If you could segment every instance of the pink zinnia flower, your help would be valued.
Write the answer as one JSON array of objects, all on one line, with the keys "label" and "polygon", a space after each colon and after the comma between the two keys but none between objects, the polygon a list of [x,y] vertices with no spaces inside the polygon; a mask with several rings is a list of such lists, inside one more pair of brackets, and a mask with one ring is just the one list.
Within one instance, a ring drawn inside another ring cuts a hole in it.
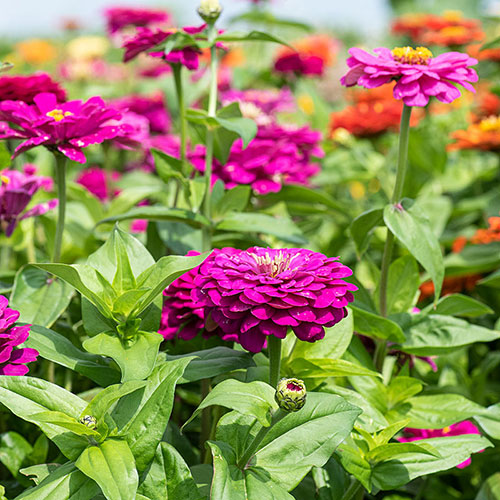
[{"label": "pink zinnia flower", "polygon": [[161,93],[157,93],[150,96],[134,94],[112,100],[111,104],[118,109],[124,111],[129,111],[143,116],[148,119],[151,132],[165,134],[169,129],[171,124],[171,120],[165,105],[164,99]]},{"label": "pink zinnia flower", "polygon": [[[478,428],[470,421],[466,420],[441,429],[423,429],[405,428],[403,431],[404,437],[396,438],[400,442],[410,442],[425,439],[472,434],[480,435],[481,434]],[[461,469],[467,467],[471,462],[470,458],[456,466]]]},{"label": "pink zinnia flower", "polygon": [[0,294],[0,375],[9,375],[13,376],[20,375],[25,375],[29,370],[26,364],[35,361],[39,353],[35,349],[29,348],[15,348],[25,342],[29,335],[30,325],[15,327],[14,324],[19,317],[20,313],[12,309],[8,308],[8,299]]},{"label": "pink zinnia flower", "polygon": [[16,128],[6,126],[0,127],[0,139],[27,139],[15,149],[13,158],[30,149],[42,145],[52,150],[56,150],[72,160],[84,164],[86,160],[82,148],[95,144],[99,144],[120,135],[124,135],[129,126],[125,125],[120,126],[109,124],[110,120],[118,120],[122,117],[118,111],[106,105],[100,97],[93,97],[85,102],[77,100],[58,104],[56,96],[50,93],[41,93],[34,97],[35,105],[29,105],[21,101],[6,101],[0,102],[0,120],[14,124]]},{"label": "pink zinnia flower", "polygon": [[[181,49],[176,49],[172,50],[167,54],[161,50],[152,50],[167,40],[167,38],[179,30],[167,30],[143,28],[137,28],[135,35],[126,39],[123,45],[125,49],[124,62],[128,62],[142,52],[148,52],[150,56],[160,58],[171,64],[180,64],[191,70],[196,70],[199,65],[199,56],[201,52],[197,47],[191,46],[187,46]],[[203,32],[206,28],[206,24],[196,27],[184,27],[180,30],[191,35],[195,35]]]},{"label": "pink zinnia flower", "polygon": [[328,258],[322,254],[305,249],[276,249],[254,247],[247,250],[223,249],[201,265],[191,295],[194,301],[205,306],[205,319],[209,318],[226,334],[238,335],[238,341],[246,350],[259,353],[266,344],[269,334],[284,339],[290,327],[300,340],[312,342],[322,339],[325,334],[324,328],[332,326],[342,320],[347,314],[346,306],[353,301],[352,292],[358,288],[342,279],[352,274],[351,270],[339,262],[337,258]]},{"label": "pink zinnia flower", "polygon": [[477,64],[477,60],[470,57],[466,54],[457,52],[447,52],[435,57],[425,46],[414,49],[410,47],[399,47],[392,50],[385,48],[378,48],[374,50],[375,56],[359,48],[351,48],[349,51],[350,57],[346,60],[350,70],[341,80],[342,85],[349,86],[359,85],[368,89],[378,87],[394,80],[398,81],[393,90],[393,94],[396,99],[402,99],[407,106],[425,106],[432,95],[442,102],[449,103],[461,96],[461,92],[455,85],[460,83],[465,89],[475,92],[474,87],[469,83],[478,81],[478,75],[470,66]]},{"label": "pink zinnia flower", "polygon": [[171,22],[171,15],[166,11],[158,9],[150,9],[126,7],[113,7],[106,9],[104,13],[107,21],[107,28],[111,35],[112,34],[128,26],[148,26],[153,24],[166,23]]},{"label": "pink zinnia flower", "polygon": [[19,221],[31,217],[41,215],[56,207],[59,202],[55,199],[35,206],[28,211],[24,211],[34,195],[40,188],[48,191],[52,190],[53,182],[51,178],[35,175],[36,169],[33,165],[25,164],[23,172],[12,170],[8,170],[0,171],[0,232],[4,232],[8,238],[11,236]]},{"label": "pink zinnia flower", "polygon": [[35,73],[31,75],[26,75],[4,76],[0,77],[0,101],[11,100],[22,101],[28,104],[33,104],[35,95],[44,92],[49,92],[55,95],[58,102],[64,102],[66,99],[66,91],[62,88],[60,84],[53,80],[49,74],[45,73]]},{"label": "pink zinnia flower", "polygon": [[136,149],[147,143],[149,138],[150,132],[149,121],[145,116],[129,111],[123,111],[119,120],[111,120],[106,124],[117,126],[119,132],[111,141],[113,145],[121,149]]},{"label": "pink zinnia flower", "polygon": [[110,180],[105,170],[95,166],[82,170],[79,174],[76,180],[76,182],[84,187],[101,201],[108,201],[119,193],[119,189],[112,189],[109,185],[109,180],[116,182],[120,180],[121,174],[116,171],[111,171]]}]

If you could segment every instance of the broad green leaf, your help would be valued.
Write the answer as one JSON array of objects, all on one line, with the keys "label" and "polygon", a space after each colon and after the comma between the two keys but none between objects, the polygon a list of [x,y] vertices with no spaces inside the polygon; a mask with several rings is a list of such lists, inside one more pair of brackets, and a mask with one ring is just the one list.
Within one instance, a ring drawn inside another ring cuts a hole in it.
[{"label": "broad green leaf", "polygon": [[228,443],[214,441],[216,442],[208,442],[213,456],[213,460],[214,474],[210,492],[211,499],[221,500],[261,500],[265,498],[267,500],[293,500],[293,497],[284,489],[270,478],[266,470],[259,468],[254,468],[243,470],[239,469],[236,464],[237,460],[234,451]]},{"label": "broad green leaf", "polygon": [[352,238],[355,245],[358,258],[360,258],[368,248],[370,239],[375,228],[383,224],[383,209],[372,209],[363,213],[354,219],[349,229]]},{"label": "broad green leaf", "polygon": [[9,471],[15,478],[18,474],[21,467],[24,461],[32,452],[33,448],[25,438],[19,434],[13,431],[10,431],[0,434],[0,461]]},{"label": "broad green leaf", "polygon": [[403,331],[398,324],[386,318],[351,305],[350,307],[353,312],[354,322],[354,330],[364,335],[377,339],[389,340],[395,342],[403,342],[405,338]]},{"label": "broad green leaf", "polygon": [[371,479],[372,469],[370,463],[365,458],[359,447],[354,443],[352,439],[348,438],[345,442],[341,443],[335,453],[335,457],[340,463],[343,469],[356,478],[366,490],[371,491]]},{"label": "broad green leaf", "polygon": [[485,432],[494,439],[499,440],[500,438],[500,403],[492,405],[482,411],[481,414],[475,415],[474,418]]},{"label": "broad green leaf", "polygon": [[244,42],[257,41],[272,42],[291,47],[287,42],[279,38],[264,32],[254,30],[248,33],[244,32],[226,32],[218,35],[215,41],[228,42],[236,42],[240,41]]},{"label": "broad green leaf", "polygon": [[134,458],[130,449],[126,441],[115,439],[109,439],[97,446],[90,446],[84,450],[75,463],[76,467],[86,475],[91,478],[97,483],[108,500],[135,500],[139,480],[138,473],[135,467]]},{"label": "broad green leaf", "polygon": [[256,136],[257,132],[257,125],[254,120],[248,118],[242,117],[238,117],[224,118],[217,115],[216,119],[219,125],[227,130],[234,132],[240,136],[242,140],[243,144],[243,148],[246,148],[252,139]]},{"label": "broad green leaf", "polygon": [[485,273],[497,270],[500,265],[500,242],[493,242],[486,245],[468,245],[460,253],[451,253],[445,257],[444,261],[446,269],[446,276],[452,276],[465,275],[477,273]]},{"label": "broad green leaf", "polygon": [[27,323],[50,327],[67,308],[74,293],[74,289],[65,282],[61,280],[55,279],[45,272],[39,269],[29,266],[23,266],[17,274],[14,283],[12,293],[10,297],[10,307],[20,312],[20,316],[19,321]]},{"label": "broad green leaf", "polygon": [[144,478],[139,487],[139,493],[151,500],[201,500],[202,498],[195,483],[188,466],[178,451],[171,445],[161,441],[156,451],[154,458],[146,472]]},{"label": "broad green leaf", "polygon": [[41,464],[23,468],[18,471],[33,481],[37,485],[59,467],[62,465],[53,463],[51,464]]},{"label": "broad green leaf", "polygon": [[218,405],[238,411],[244,414],[248,413],[254,416],[262,426],[266,427],[270,425],[271,421],[270,410],[277,409],[277,405],[274,399],[275,391],[269,384],[259,381],[244,383],[234,379],[227,379],[215,386],[205,399],[201,403],[183,427],[189,424],[203,409],[213,405]]},{"label": "broad green leaf", "polygon": [[231,189],[225,190],[223,197],[213,206],[213,216],[217,218],[221,217],[233,211],[240,212],[244,210],[247,206],[250,198],[251,192],[250,186],[244,185],[240,185]]},{"label": "broad green leaf", "polygon": [[306,241],[300,230],[291,219],[283,217],[274,217],[266,214],[258,213],[231,212],[222,221],[217,224],[216,229],[221,230],[247,233],[260,233],[273,235],[287,242],[302,244]]},{"label": "broad green leaf", "polygon": [[430,226],[428,219],[419,207],[410,200],[405,199],[399,204],[386,206],[384,210],[384,221],[388,228],[418,261],[430,275],[435,287],[435,302],[439,298],[444,276],[444,266],[442,254],[439,243]]},{"label": "broad green leaf", "polygon": [[308,379],[317,378],[324,379],[330,377],[341,377],[355,375],[362,375],[376,377],[380,377],[380,373],[367,369],[360,365],[341,359],[310,358],[306,359],[302,358],[294,358],[290,364],[288,369],[291,374],[301,379]]},{"label": "broad green leaf", "polygon": [[455,294],[451,294],[441,298],[434,309],[430,306],[424,310],[430,314],[449,315],[454,316],[477,317],[486,314],[492,314],[493,310],[488,306],[471,297],[457,293]]},{"label": "broad green leaf", "polygon": [[43,411],[43,412],[32,414],[31,417],[32,422],[37,424],[44,423],[53,424],[59,426],[68,430],[79,436],[88,436],[99,440],[100,435],[97,431],[93,430],[81,423],[76,419],[58,411]]},{"label": "broad green leaf", "polygon": [[110,414],[117,425],[119,430],[119,435],[127,440],[135,458],[138,471],[142,472],[148,465],[154,457],[157,447],[162,438],[168,423],[172,409],[175,387],[178,381],[182,376],[186,367],[193,358],[189,357],[162,364],[155,368],[147,380],[147,385],[141,389],[121,398]]},{"label": "broad green leaf", "polygon": [[79,349],[75,346],[65,337],[49,329],[37,325],[33,325],[30,330],[30,334],[24,346],[36,349],[42,357],[66,367],[83,375],[103,386],[109,385],[119,381],[120,375],[118,371],[110,367],[109,362],[101,356],[93,355]]},{"label": "broad green leaf", "polygon": [[251,461],[251,468],[261,468],[268,472],[272,479],[288,491],[294,488],[301,480],[314,466],[321,467],[327,462],[337,447],[350,433],[361,410],[347,402],[342,398],[331,394],[311,392],[307,394],[307,400],[305,405],[300,411],[289,414],[273,426],[265,437],[259,450]]},{"label": "broad green leaf", "polygon": [[97,484],[91,479],[78,470],[75,466],[74,462],[69,462],[54,469],[35,487],[27,490],[15,498],[15,500],[40,500],[44,499],[57,500],[92,500],[101,491]]},{"label": "broad green leaf", "polygon": [[497,472],[489,477],[482,485],[480,490],[474,500],[500,500],[500,473]]},{"label": "broad green leaf", "polygon": [[417,453],[421,454],[430,455],[436,457],[440,456],[437,451],[433,447],[426,444],[423,440],[421,444],[411,443],[390,443],[379,446],[368,452],[365,457],[372,465],[387,460],[396,460],[401,456],[411,453],[413,454]]},{"label": "broad green leaf", "polygon": [[423,444],[432,446],[440,456],[421,453],[411,453],[399,456],[397,460],[389,460],[378,464],[373,468],[372,477],[374,486],[383,490],[395,489],[418,477],[453,468],[468,459],[472,453],[476,453],[492,445],[485,437],[469,434],[467,435],[437,438],[416,441],[412,444]]},{"label": "broad green leaf", "polygon": [[403,376],[397,376],[392,379],[386,389],[387,408],[390,409],[421,392],[423,388],[423,383],[419,380],[411,377]]},{"label": "broad green leaf", "polygon": [[153,156],[156,170],[163,182],[168,183],[173,178],[185,185],[186,181],[182,173],[182,164],[181,160],[152,147],[151,152]]},{"label": "broad green leaf", "polygon": [[126,342],[122,341],[118,336],[112,333],[101,333],[84,341],[83,346],[90,353],[109,357],[116,361],[120,368],[122,373],[122,382],[133,380],[140,380],[145,378],[150,374],[153,369],[158,352],[160,343],[163,341],[163,337],[156,332],[145,332],[139,331],[135,337]]},{"label": "broad green leaf", "polygon": [[497,270],[479,281],[478,284],[485,286],[487,286],[493,288],[500,288],[500,270]]},{"label": "broad green leaf", "polygon": [[402,351],[422,356],[438,355],[453,351],[457,348],[477,342],[490,342],[500,338],[500,332],[469,323],[463,319],[437,314],[407,314],[399,318],[406,336],[406,341],[400,344]]},{"label": "broad green leaf", "polygon": [[215,377],[234,370],[248,368],[256,365],[252,358],[251,354],[245,351],[237,351],[227,347],[219,346],[201,351],[195,351],[185,355],[171,355],[161,352],[158,357],[164,358],[167,363],[173,360],[182,358],[195,356],[187,367],[182,377],[178,383],[181,384]]}]

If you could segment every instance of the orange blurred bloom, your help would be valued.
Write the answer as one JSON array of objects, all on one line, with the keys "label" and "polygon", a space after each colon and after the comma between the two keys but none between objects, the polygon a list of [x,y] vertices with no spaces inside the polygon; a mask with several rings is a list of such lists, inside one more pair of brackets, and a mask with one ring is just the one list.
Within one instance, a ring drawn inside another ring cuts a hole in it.
[{"label": "orange blurred bloom", "polygon": [[478,123],[473,123],[465,130],[457,130],[450,135],[457,142],[447,145],[447,151],[469,149],[476,150],[496,151],[500,150],[500,116],[491,116],[482,120]]},{"label": "orange blurred bloom", "polygon": [[233,68],[238,67],[242,67],[246,62],[246,57],[244,52],[241,47],[230,47],[229,51],[222,57],[221,61],[221,65],[224,66]]},{"label": "orange blurred bloom", "polygon": [[447,26],[436,31],[427,31],[422,36],[422,43],[429,45],[437,45],[447,47],[451,47],[464,45],[483,40],[485,36],[485,34],[479,26]]},{"label": "orange blurred bloom", "polygon": [[[443,283],[441,294],[443,296],[464,291],[470,291],[474,289],[478,281],[482,279],[482,275],[478,274],[471,274],[473,275],[461,276],[445,277]],[[432,281],[426,281],[420,285],[420,294],[419,301],[422,301],[433,296],[434,294],[434,285]]]},{"label": "orange blurred bloom", "polygon": [[488,244],[492,242],[500,241],[500,217],[490,217],[488,220],[489,227],[485,229],[478,229],[470,241],[473,244]]},{"label": "orange blurred bloom", "polygon": [[40,65],[51,61],[56,58],[57,52],[56,47],[47,40],[39,39],[29,39],[16,44],[15,48],[21,60],[29,64],[36,65]]},{"label": "orange blurred bloom", "polygon": [[494,115],[500,115],[500,96],[488,90],[488,88],[479,86],[477,89],[475,110],[474,117],[477,119],[474,121],[480,121],[482,118]]},{"label": "orange blurred bloom", "polygon": [[479,60],[488,60],[498,62],[500,62],[500,48],[492,48],[488,49],[480,50],[483,44],[482,43],[470,45],[466,48],[467,53],[471,56]]}]

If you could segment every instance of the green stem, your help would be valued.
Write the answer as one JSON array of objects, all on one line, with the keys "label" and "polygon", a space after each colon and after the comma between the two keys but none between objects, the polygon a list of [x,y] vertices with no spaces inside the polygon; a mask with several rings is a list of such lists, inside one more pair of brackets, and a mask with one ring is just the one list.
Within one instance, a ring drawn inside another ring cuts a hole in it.
[{"label": "green stem", "polygon": [[269,335],[267,340],[268,340],[269,367],[269,382],[272,387],[275,388],[277,387],[280,378],[281,358],[281,345],[282,341],[278,338],[273,335]]},{"label": "green stem", "polygon": [[58,208],[58,215],[55,238],[53,257],[52,261],[56,263],[60,261],[63,235],[65,223],[66,201],[66,157],[61,154],[57,153],[55,155],[56,162],[55,173],[59,203]]},{"label": "green stem", "polygon": [[[210,438],[211,424],[211,407],[207,407],[202,410],[201,415],[201,428],[199,441],[200,453],[201,457],[206,457],[208,456],[204,453],[205,449],[205,445],[206,441]],[[210,379],[201,379],[201,395],[203,401],[208,395],[210,391]]]},{"label": "green stem", "polygon": [[248,447],[237,464],[240,469],[244,469],[248,464],[251,459],[257,451],[264,438],[274,425],[286,416],[288,413],[280,409],[279,409],[273,414],[272,418],[271,425],[267,427],[262,427],[258,433]]},{"label": "green stem", "polygon": [[359,494],[363,492],[363,487],[361,483],[357,480],[355,478],[342,497],[342,500],[356,500],[364,498],[364,494]]},{"label": "green stem", "polygon": [[185,176],[187,173],[186,154],[187,148],[187,126],[184,93],[182,81],[182,64],[172,64],[176,92],[177,96],[179,117],[180,143],[180,159],[182,163],[182,172]]},{"label": "green stem", "polygon": [[[408,145],[410,126],[410,120],[412,108],[404,104],[401,118],[399,142],[398,162],[397,169],[396,180],[392,197],[391,202],[393,204],[400,202],[403,194],[404,183],[407,167]],[[381,315],[387,317],[387,296],[388,274],[389,268],[391,261],[394,242],[394,236],[388,229],[383,255],[379,289],[380,311]]]}]

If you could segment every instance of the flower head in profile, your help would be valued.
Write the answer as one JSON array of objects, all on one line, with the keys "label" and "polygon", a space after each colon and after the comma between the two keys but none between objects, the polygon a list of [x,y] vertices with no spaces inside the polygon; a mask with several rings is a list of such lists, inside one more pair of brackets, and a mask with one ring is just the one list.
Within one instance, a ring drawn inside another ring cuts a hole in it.
[{"label": "flower head in profile", "polygon": [[267,337],[271,335],[281,339],[285,338],[290,327],[300,340],[314,342],[323,338],[325,334],[325,327],[330,327],[342,320],[347,314],[346,306],[353,300],[352,292],[358,288],[342,279],[352,274],[351,270],[339,262],[337,258],[329,258],[319,253],[304,249],[275,249],[254,247],[247,250],[223,249],[201,265],[195,280],[196,287],[191,292],[193,299],[205,307],[205,319],[209,318],[226,334],[238,335],[238,341],[246,349],[252,352],[259,352],[265,347]]},{"label": "flower head in profile", "polygon": [[8,299],[0,294],[0,375],[8,375],[12,376],[25,375],[29,370],[26,364],[37,360],[39,353],[35,349],[29,348],[19,348],[28,338],[31,325],[15,326],[15,322],[19,319],[19,312],[8,307]]},{"label": "flower head in profile", "polygon": [[36,169],[33,165],[25,164],[23,172],[12,170],[6,170],[0,171],[0,233],[5,233],[6,237],[10,237],[20,220],[35,216],[42,215],[57,206],[58,202],[56,199],[36,205],[27,211],[26,209],[35,194],[40,188],[48,191],[52,190],[53,182],[51,178],[35,175]]},{"label": "flower head in profile", "polygon": [[53,80],[49,74],[45,73],[35,73],[31,75],[8,75],[0,77],[0,101],[11,100],[22,101],[28,104],[33,104],[35,96],[40,93],[47,92],[54,94],[58,102],[64,102],[66,99],[66,92],[59,83]]},{"label": "flower head in profile", "polygon": [[79,163],[85,163],[86,159],[82,149],[93,144],[99,144],[120,135],[124,135],[130,126],[124,125],[108,124],[112,120],[119,120],[121,116],[120,112],[109,106],[99,97],[93,97],[85,102],[78,100],[58,103],[56,95],[49,93],[41,93],[34,97],[34,105],[29,105],[21,101],[6,101],[0,102],[0,120],[11,123],[15,128],[4,126],[0,127],[0,139],[19,139],[24,140],[15,150],[13,157],[38,146],[44,146],[52,150],[56,150],[70,159]]},{"label": "flower head in profile", "polygon": [[[399,442],[407,442],[418,441],[424,439],[436,438],[454,436],[459,436],[473,434],[479,435],[481,434],[478,428],[470,420],[466,420],[441,429],[423,429],[405,428],[403,431],[403,437],[397,438]],[[456,466],[461,469],[464,468],[471,464],[471,460],[470,458]]]},{"label": "flower head in profile", "polygon": [[129,26],[144,27],[154,25],[170,23],[171,19],[171,15],[166,11],[160,9],[123,7],[112,7],[105,10],[104,14],[105,14],[108,32],[112,34]]},{"label": "flower head in profile", "polygon": [[87,189],[91,193],[101,201],[108,201],[118,194],[119,190],[113,188],[110,183],[119,181],[122,175],[117,171],[112,171],[110,175],[107,175],[103,169],[93,166],[95,167],[90,167],[81,171],[76,179],[76,182]]},{"label": "flower head in profile", "polygon": [[398,47],[392,50],[385,48],[378,48],[374,50],[375,56],[359,48],[351,48],[349,52],[350,56],[346,61],[350,69],[341,80],[342,85],[349,87],[357,85],[370,89],[383,85],[396,80],[393,92],[394,98],[401,99],[407,106],[426,106],[430,97],[436,97],[440,102],[450,103],[462,94],[456,86],[458,84],[475,93],[474,87],[470,84],[478,80],[477,72],[469,66],[476,64],[477,60],[470,57],[466,54],[458,52],[447,52],[434,57],[430,50],[424,47]]},{"label": "flower head in profile", "polygon": [[455,142],[447,146],[448,151],[468,149],[492,151],[500,151],[500,116],[491,116],[481,120],[480,122],[471,124],[467,129],[454,131],[451,135]]},{"label": "flower head in profile", "polygon": [[334,63],[339,47],[339,43],[327,35],[313,35],[297,41],[293,44],[294,49],[287,47],[280,48],[274,62],[274,68],[277,73],[293,73],[298,75],[315,76],[321,76],[325,73],[326,69]]}]

